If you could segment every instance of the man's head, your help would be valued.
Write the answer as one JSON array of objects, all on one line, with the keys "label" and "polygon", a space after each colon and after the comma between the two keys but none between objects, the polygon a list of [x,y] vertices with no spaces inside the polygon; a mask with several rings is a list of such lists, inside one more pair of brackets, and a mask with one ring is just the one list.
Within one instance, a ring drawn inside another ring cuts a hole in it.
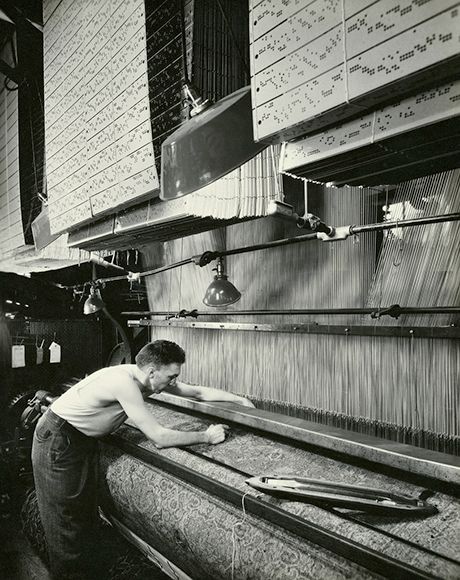
[{"label": "man's head", "polygon": [[173,342],[165,340],[157,340],[144,346],[139,352],[136,357],[136,365],[147,375],[153,392],[159,392],[168,386],[173,386],[176,378],[180,375],[181,366],[185,361],[185,352],[180,346]]}]

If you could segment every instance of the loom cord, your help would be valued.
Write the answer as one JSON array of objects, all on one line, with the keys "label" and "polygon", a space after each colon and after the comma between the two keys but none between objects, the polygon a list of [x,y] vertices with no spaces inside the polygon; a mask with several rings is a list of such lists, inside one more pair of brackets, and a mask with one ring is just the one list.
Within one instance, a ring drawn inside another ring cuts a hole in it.
[{"label": "loom cord", "polygon": [[[281,413],[282,401],[286,402],[286,413],[297,408],[301,418],[303,413],[314,414],[317,422],[355,430],[362,424],[363,432],[453,454],[459,445],[457,412],[458,388],[454,358],[457,346],[455,341],[447,339],[414,339],[412,377],[409,376],[409,338],[351,337],[332,335],[305,335],[289,333],[247,333],[242,338],[242,331],[226,332],[167,326],[161,328],[161,337],[181,344],[189,354],[184,381],[194,384],[209,384],[225,390],[233,390],[236,385],[247,385],[245,396],[254,397],[267,410],[275,409]],[[419,410],[431,401],[430,413],[422,416],[423,423],[415,430],[413,385],[410,380],[418,380]],[[274,367],[273,362],[274,353],[280,351],[297,353],[293,360],[283,356]],[[347,364],[353,380],[352,385],[345,381]],[[238,365],[233,357],[227,355],[232,352],[238,352]],[[430,365],[425,364],[429,355]]]},{"label": "loom cord", "polygon": [[[445,222],[440,226],[441,230],[429,226],[425,228],[411,228],[405,234],[404,250],[399,257],[401,263],[398,269],[392,266],[397,259],[400,238],[386,234],[382,247],[369,294],[368,304],[375,303],[382,287],[382,303],[406,302],[418,304],[430,303],[436,306],[443,303],[458,304],[460,300],[460,289],[454,275],[456,271],[457,251],[460,240],[460,229],[457,224]],[[400,218],[405,211],[409,219],[417,219],[449,212],[454,212],[460,210],[460,171],[456,170],[421,178],[401,184],[396,190],[390,206],[392,220]],[[421,317],[416,317],[411,323],[420,325]],[[450,322],[445,319],[437,322],[443,324]],[[429,325],[434,323],[433,317],[429,317]]]}]

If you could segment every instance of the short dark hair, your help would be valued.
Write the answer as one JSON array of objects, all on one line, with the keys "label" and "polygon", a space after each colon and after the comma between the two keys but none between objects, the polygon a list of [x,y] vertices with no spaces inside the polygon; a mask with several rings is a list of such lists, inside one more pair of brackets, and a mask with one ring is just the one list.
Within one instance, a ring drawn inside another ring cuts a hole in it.
[{"label": "short dark hair", "polygon": [[185,361],[185,351],[178,345],[172,341],[164,340],[157,340],[147,344],[140,350],[135,359],[136,364],[140,368],[153,364],[154,366],[158,367],[174,363],[183,364]]}]

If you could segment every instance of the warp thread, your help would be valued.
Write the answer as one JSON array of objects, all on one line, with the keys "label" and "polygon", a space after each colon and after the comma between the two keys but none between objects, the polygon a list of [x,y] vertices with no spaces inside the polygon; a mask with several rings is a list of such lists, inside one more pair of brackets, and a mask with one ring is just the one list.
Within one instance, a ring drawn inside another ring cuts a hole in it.
[{"label": "warp thread", "polygon": [[231,576],[232,580],[234,580],[235,565],[236,551],[236,528],[244,525],[246,519],[247,513],[246,515],[245,499],[249,492],[250,491],[246,491],[242,497],[242,504],[243,518],[232,526],[232,553],[231,572]]}]

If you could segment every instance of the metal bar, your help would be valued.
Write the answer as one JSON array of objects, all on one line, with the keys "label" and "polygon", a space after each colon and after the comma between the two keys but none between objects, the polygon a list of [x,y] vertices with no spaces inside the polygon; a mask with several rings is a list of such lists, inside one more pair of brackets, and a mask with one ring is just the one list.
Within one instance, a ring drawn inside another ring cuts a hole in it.
[{"label": "metal bar", "polygon": [[445,214],[437,216],[429,216],[417,218],[392,221],[381,223],[377,223],[350,227],[350,234],[356,234],[364,232],[377,231],[381,231],[389,229],[404,227],[408,227],[447,222],[460,220],[460,212],[457,213]]},{"label": "metal bar", "polygon": [[[390,307],[382,307],[356,308],[335,308],[301,309],[287,309],[241,310],[225,311],[221,310],[209,311],[210,310],[203,311],[193,310],[193,316],[236,316],[259,315],[316,315],[314,314],[329,315],[360,314],[385,314],[384,310],[389,310]],[[440,306],[438,307],[399,307],[397,311],[401,314],[460,314],[460,307],[454,306]],[[175,316],[180,313],[168,311],[127,311],[120,314],[124,316]]]},{"label": "metal bar", "polygon": [[[165,569],[169,571],[168,575],[161,574],[161,578],[169,577],[178,580],[194,580],[171,561],[136,534],[111,513],[102,511],[99,507],[99,514],[102,519],[113,527],[129,542],[133,545],[149,560],[158,568],[161,570]],[[154,578],[149,574],[152,579]]]},{"label": "metal bar", "polygon": [[309,324],[265,324],[243,323],[203,322],[199,322],[175,319],[163,320],[140,319],[138,320],[128,320],[128,327],[156,326],[161,327],[172,327],[202,329],[268,332],[276,332],[306,334],[321,334],[349,336],[384,336],[414,338],[443,338],[456,339],[460,338],[460,328],[455,326],[437,327],[419,327],[347,325],[321,325],[313,323]]},{"label": "metal bar", "polygon": [[236,404],[219,402],[206,403],[163,393],[153,401],[146,401],[152,404],[165,403],[174,407],[200,413],[264,432],[306,444],[344,454],[351,457],[396,469],[416,476],[430,479],[456,486],[460,490],[460,461],[459,457],[347,430],[264,410],[242,407]]},{"label": "metal bar", "polygon": [[318,525],[291,514],[260,499],[244,493],[221,482],[192,470],[161,455],[138,446],[116,435],[111,435],[101,440],[106,443],[121,450],[150,465],[199,488],[208,493],[240,508],[243,496],[246,511],[294,534],[358,564],[367,569],[389,578],[404,580],[412,579],[417,580],[424,579],[431,580],[435,577],[428,573],[369,548]]}]

